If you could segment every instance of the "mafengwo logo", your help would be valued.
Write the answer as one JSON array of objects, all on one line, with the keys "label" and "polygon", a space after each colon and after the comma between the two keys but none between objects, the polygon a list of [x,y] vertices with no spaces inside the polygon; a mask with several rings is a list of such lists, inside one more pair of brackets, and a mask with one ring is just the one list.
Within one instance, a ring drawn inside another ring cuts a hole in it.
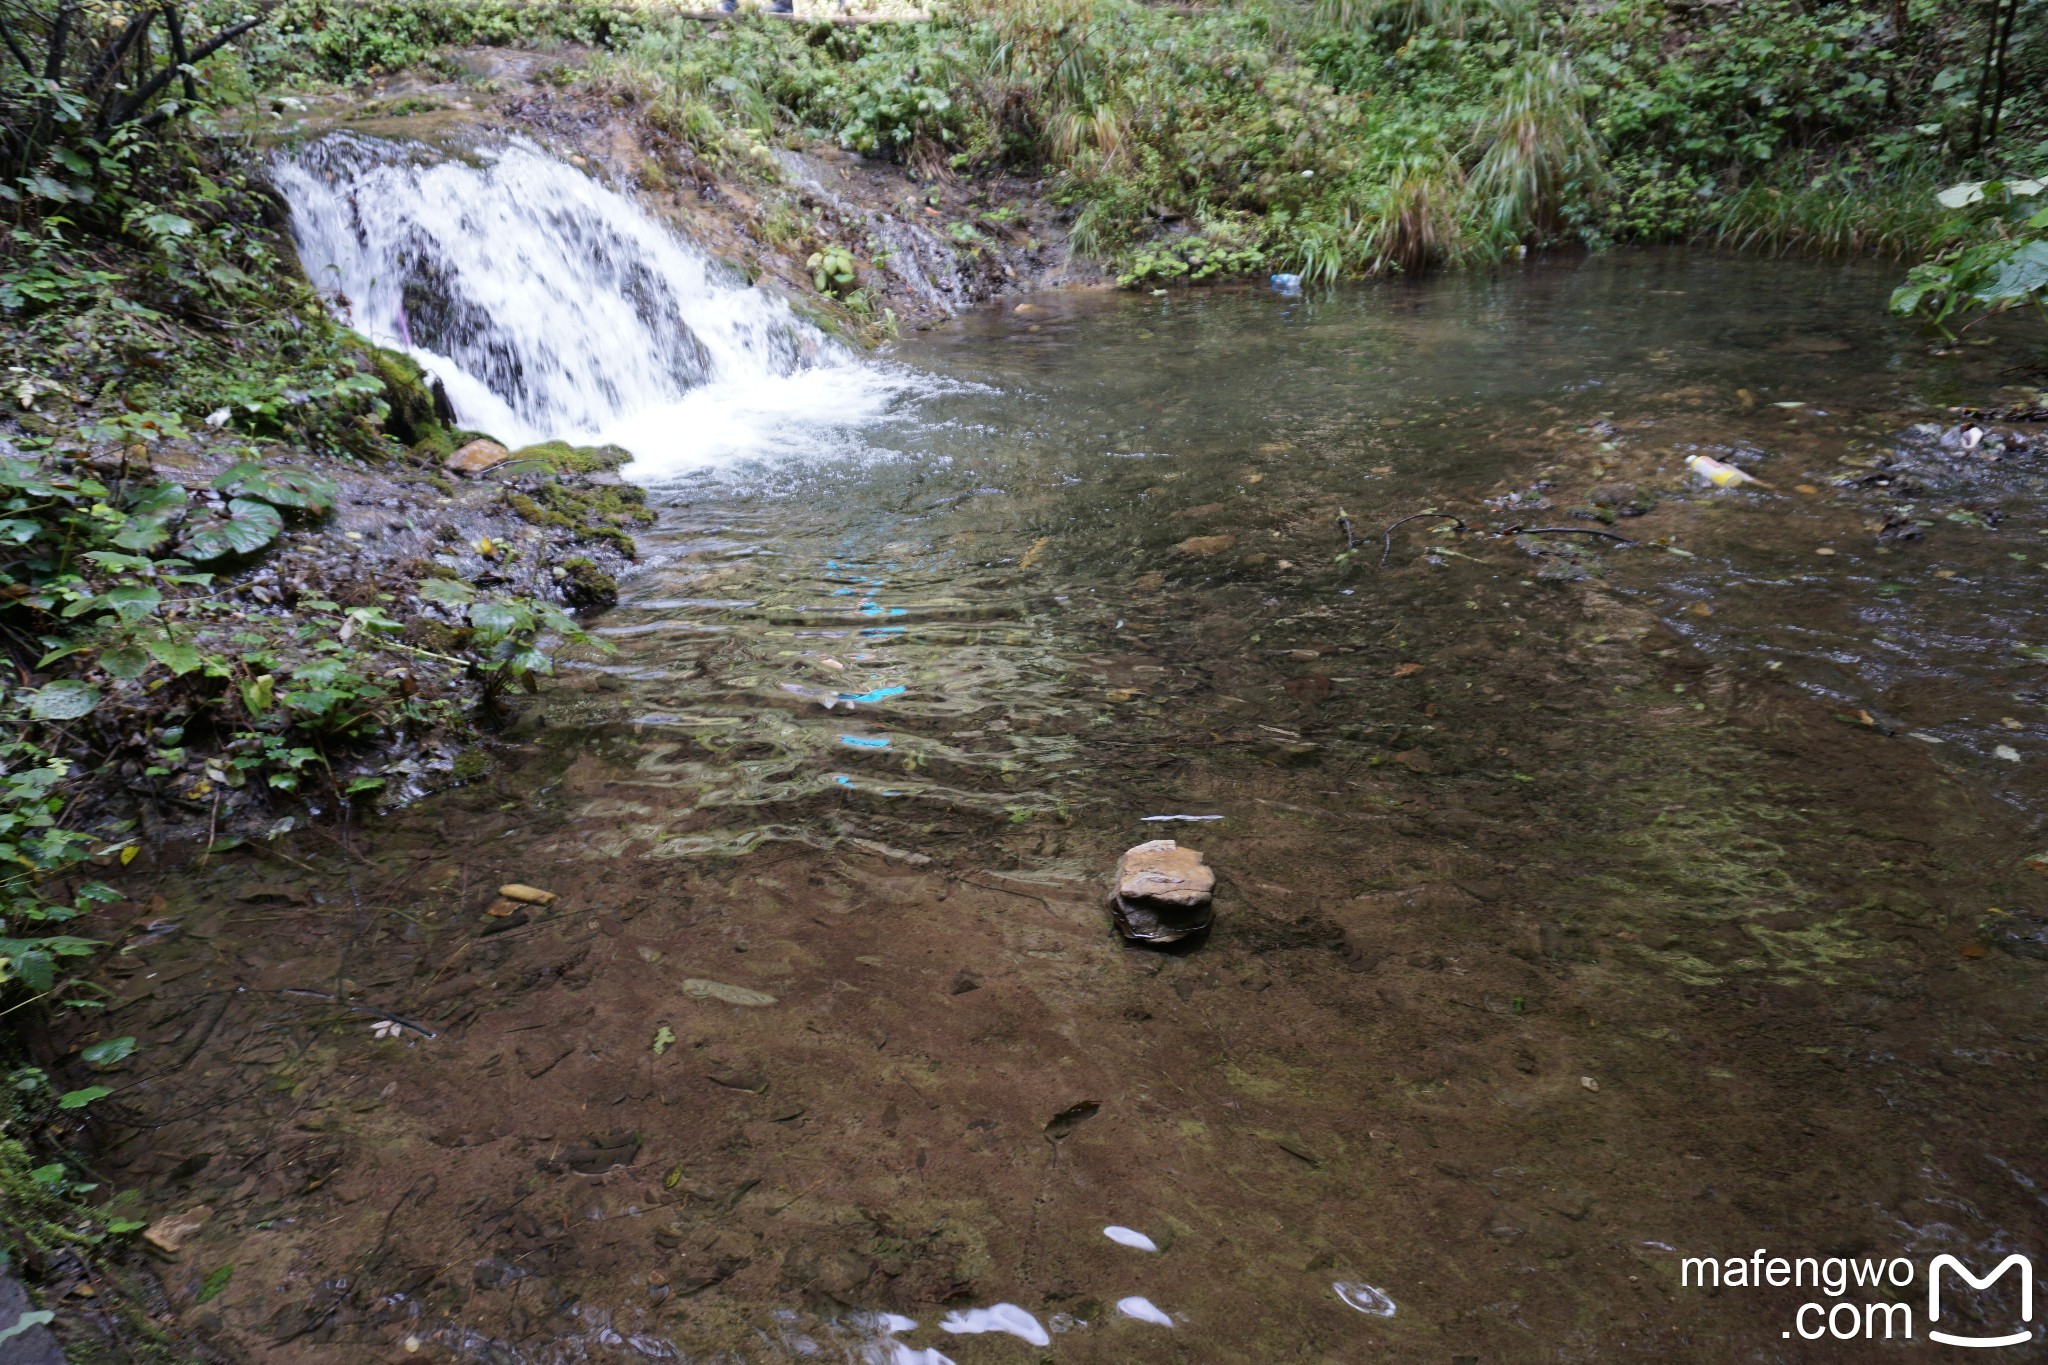
[{"label": "mafengwo logo", "polygon": [[[1801,1303],[1781,1337],[1808,1340],[1915,1340],[1915,1295],[1908,1293],[1921,1283],[1923,1272],[1912,1259],[1781,1257],[1760,1248],[1746,1258],[1684,1258],[1681,1262],[1681,1287],[1710,1289],[1813,1288],[1828,1298]],[[2033,1341],[2034,1268],[2028,1255],[2011,1253],[1982,1276],[1955,1255],[1938,1254],[1924,1270],[1925,1338],[1940,1345],[1978,1348],[2018,1347]],[[2017,1294],[2004,1287],[1989,1301],[1974,1298],[1968,1291],[1987,1294],[2011,1275]],[[1967,1322],[1959,1299],[1987,1320]],[[1880,1302],[1858,1301],[1877,1292],[1892,1296]]]}]

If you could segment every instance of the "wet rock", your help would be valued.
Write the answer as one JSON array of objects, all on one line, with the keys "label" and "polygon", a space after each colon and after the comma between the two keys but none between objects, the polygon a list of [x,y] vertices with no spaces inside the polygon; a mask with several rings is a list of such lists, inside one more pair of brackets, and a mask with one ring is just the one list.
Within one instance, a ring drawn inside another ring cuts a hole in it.
[{"label": "wet rock", "polygon": [[1209,556],[1226,551],[1234,547],[1237,542],[1235,535],[1221,535],[1189,537],[1174,547],[1183,553],[1196,556]]},{"label": "wet rock", "polygon": [[1617,516],[1638,516],[1649,510],[1654,504],[1654,500],[1642,494],[1635,484],[1623,482],[1614,482],[1598,485],[1588,490],[1586,497],[1587,502],[1598,508],[1611,509]]},{"label": "wet rock", "polygon": [[556,1173],[566,1171],[593,1176],[618,1166],[629,1165],[636,1159],[640,1145],[639,1138],[629,1133],[616,1133],[602,1137],[596,1137],[566,1147],[557,1158],[539,1163],[541,1169]]},{"label": "wet rock", "polygon": [[1153,840],[1126,851],[1121,861],[1112,907],[1116,925],[1126,938],[1145,943],[1172,943],[1207,928],[1213,917],[1212,901],[1215,877],[1198,851],[1182,847],[1172,840]]},{"label": "wet rock", "polygon": [[454,451],[445,462],[445,467],[451,472],[473,475],[488,471],[511,459],[511,452],[496,441],[481,438],[471,441]]},{"label": "wet rock", "polygon": [[1420,774],[1430,774],[1436,769],[1430,754],[1421,749],[1415,748],[1398,752],[1392,756],[1394,761],[1410,771]]},{"label": "wet rock", "polygon": [[22,1319],[35,1309],[26,1289],[8,1273],[0,1269],[0,1325],[0,1333],[16,1327],[4,1343],[4,1358],[11,1365],[65,1365],[66,1357],[51,1333],[37,1322],[21,1327]]},{"label": "wet rock", "polygon": [[1322,745],[1307,741],[1276,738],[1260,741],[1257,749],[1261,756],[1281,766],[1305,766],[1319,762],[1323,752]]}]

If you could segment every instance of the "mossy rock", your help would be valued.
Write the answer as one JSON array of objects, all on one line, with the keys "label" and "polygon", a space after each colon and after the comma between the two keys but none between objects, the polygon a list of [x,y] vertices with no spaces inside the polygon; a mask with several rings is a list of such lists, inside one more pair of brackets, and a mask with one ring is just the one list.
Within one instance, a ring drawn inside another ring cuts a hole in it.
[{"label": "mossy rock", "polygon": [[617,580],[602,570],[590,559],[579,556],[564,560],[559,567],[564,571],[562,586],[565,597],[576,608],[594,610],[608,609],[618,602]]},{"label": "mossy rock", "polygon": [[577,447],[561,440],[553,440],[515,450],[512,455],[513,461],[533,461],[556,473],[592,473],[616,470],[632,460],[632,453],[618,446]]},{"label": "mossy rock", "polygon": [[472,782],[485,775],[491,769],[492,761],[488,753],[477,746],[461,750],[454,758],[451,767],[451,775],[459,782]]},{"label": "mossy rock", "polygon": [[383,384],[385,401],[389,410],[385,423],[386,430],[408,445],[415,445],[438,434],[445,437],[446,429],[438,419],[434,397],[423,369],[407,355],[382,348],[367,348],[368,364]]}]

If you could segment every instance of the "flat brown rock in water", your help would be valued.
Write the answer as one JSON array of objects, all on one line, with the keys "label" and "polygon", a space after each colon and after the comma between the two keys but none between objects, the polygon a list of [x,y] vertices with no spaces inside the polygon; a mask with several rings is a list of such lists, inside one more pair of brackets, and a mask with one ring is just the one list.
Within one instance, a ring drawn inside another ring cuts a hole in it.
[{"label": "flat brown rock in water", "polygon": [[498,443],[488,439],[477,439],[462,446],[447,459],[445,466],[449,471],[466,474],[482,473],[503,463],[510,458],[510,450]]},{"label": "flat brown rock in water", "polygon": [[1206,556],[1229,550],[1236,544],[1236,537],[1230,535],[1190,536],[1175,547],[1183,553],[1199,556]]},{"label": "flat brown rock in water", "polygon": [[1207,928],[1213,917],[1211,905],[1215,878],[1198,851],[1181,847],[1173,840],[1155,840],[1128,849],[1120,863],[1117,889],[1112,899],[1114,916],[1118,929],[1126,938],[1149,943],[1171,943]]}]

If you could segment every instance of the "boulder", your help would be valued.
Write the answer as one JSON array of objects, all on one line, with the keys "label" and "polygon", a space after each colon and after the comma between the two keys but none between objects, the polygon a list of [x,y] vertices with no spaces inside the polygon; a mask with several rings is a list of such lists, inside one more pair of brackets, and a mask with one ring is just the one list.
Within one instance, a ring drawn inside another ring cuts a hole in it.
[{"label": "boulder", "polygon": [[1133,847],[1124,854],[1119,867],[1117,887],[1111,902],[1118,931],[1133,941],[1161,944],[1172,943],[1208,928],[1213,918],[1212,900],[1216,877],[1197,850],[1180,847],[1174,840],[1155,840]]}]

